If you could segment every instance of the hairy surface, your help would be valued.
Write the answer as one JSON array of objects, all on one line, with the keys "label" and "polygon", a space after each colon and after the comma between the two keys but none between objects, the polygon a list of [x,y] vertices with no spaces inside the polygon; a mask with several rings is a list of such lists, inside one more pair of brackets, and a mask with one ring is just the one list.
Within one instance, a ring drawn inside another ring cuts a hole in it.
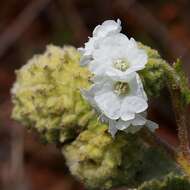
[{"label": "hairy surface", "polygon": [[88,104],[83,99],[80,93],[80,88],[86,88],[89,84],[88,79],[90,75],[86,69],[80,67],[78,63],[80,58],[80,56],[76,49],[72,47],[58,48],[60,47],[52,46],[48,46],[44,54],[35,56],[24,65],[20,70],[16,71],[17,79],[12,90],[12,99],[14,106],[12,117],[26,126],[37,130],[47,142],[53,142],[62,143],[73,138],[83,130],[88,122],[95,114]]}]

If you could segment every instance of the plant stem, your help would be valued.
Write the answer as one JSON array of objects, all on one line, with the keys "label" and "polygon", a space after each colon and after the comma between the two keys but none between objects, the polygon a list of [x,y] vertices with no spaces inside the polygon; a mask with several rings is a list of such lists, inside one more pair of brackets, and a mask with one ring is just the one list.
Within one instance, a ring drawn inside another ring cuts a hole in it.
[{"label": "plant stem", "polygon": [[170,91],[171,96],[172,98],[172,102],[176,119],[176,121],[178,128],[178,135],[180,142],[180,147],[183,153],[184,152],[186,155],[189,151],[189,145],[188,134],[188,130],[186,122],[186,113],[185,108],[182,108],[181,104],[180,106],[180,101],[179,97],[176,92]]},{"label": "plant stem", "polygon": [[171,97],[172,104],[175,116],[178,129],[178,136],[180,144],[180,150],[182,154],[190,159],[190,151],[189,146],[188,131],[186,113],[186,106],[181,102],[181,98],[180,77],[170,65],[166,64],[162,64],[163,68],[164,68],[167,79],[167,86],[169,90]]}]

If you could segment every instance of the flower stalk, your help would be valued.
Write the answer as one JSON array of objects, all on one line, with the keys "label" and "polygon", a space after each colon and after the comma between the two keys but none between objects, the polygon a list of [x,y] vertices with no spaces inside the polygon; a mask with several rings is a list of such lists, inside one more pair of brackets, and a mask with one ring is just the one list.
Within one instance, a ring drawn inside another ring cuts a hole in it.
[{"label": "flower stalk", "polygon": [[139,43],[139,47],[146,50],[148,54],[149,59],[145,69],[139,74],[143,80],[143,85],[145,86],[145,90],[148,96],[153,98],[161,95],[161,91],[165,88],[167,88],[170,94],[171,101],[175,117],[178,130],[178,137],[180,145],[179,146],[180,154],[188,160],[190,160],[190,152],[189,147],[188,130],[186,112],[187,107],[190,103],[190,94],[189,83],[187,78],[183,70],[181,61],[177,60],[172,66],[160,57],[159,53],[155,50],[154,50],[149,47]]},{"label": "flower stalk", "polygon": [[[183,80],[176,72],[174,68],[173,68],[168,64],[162,64],[163,67],[165,71],[167,78],[167,86],[169,90],[171,97],[171,98],[173,109],[175,116],[176,122],[178,129],[178,136],[180,145],[180,153],[182,153],[190,162],[190,152],[189,145],[188,130],[186,114],[186,106],[188,106],[184,104],[181,98],[182,93],[181,92],[181,83]],[[176,64],[181,64],[177,62]]]}]

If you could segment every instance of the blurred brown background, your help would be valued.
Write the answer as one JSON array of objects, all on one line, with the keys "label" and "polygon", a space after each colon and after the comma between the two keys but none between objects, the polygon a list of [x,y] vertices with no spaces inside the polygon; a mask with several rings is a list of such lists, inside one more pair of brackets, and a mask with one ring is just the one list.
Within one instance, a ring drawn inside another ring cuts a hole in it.
[{"label": "blurred brown background", "polygon": [[[51,43],[57,45],[71,44],[77,47],[82,46],[90,35],[94,27],[103,21],[109,19],[121,19],[124,33],[138,40],[159,50],[163,57],[171,63],[178,57],[183,60],[186,73],[190,75],[190,10],[190,1],[188,0],[127,0],[1,0],[0,13],[0,189],[5,190],[19,190],[24,189],[39,190],[43,189],[50,190],[70,190],[83,189],[82,185],[80,185],[69,175],[67,170],[64,165],[64,161],[60,154],[53,145],[42,145],[38,137],[34,134],[26,132],[21,126],[9,119],[11,108],[9,91],[15,79],[14,70],[19,68],[35,53],[40,53],[44,51],[47,44]],[[175,126],[173,116],[168,99],[163,98],[153,102],[150,114],[161,126],[161,129],[170,128],[169,134],[164,130],[159,132],[176,146],[176,138],[171,133],[175,133]],[[162,104],[157,102],[162,100]]]}]

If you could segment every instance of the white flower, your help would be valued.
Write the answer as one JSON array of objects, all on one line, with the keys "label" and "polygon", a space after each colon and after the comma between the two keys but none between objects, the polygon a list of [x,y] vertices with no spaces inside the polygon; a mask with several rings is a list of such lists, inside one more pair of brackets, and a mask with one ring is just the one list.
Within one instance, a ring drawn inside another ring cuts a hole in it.
[{"label": "white flower", "polygon": [[128,133],[134,133],[141,129],[145,124],[150,130],[154,131],[158,126],[153,122],[146,119],[146,111],[148,107],[146,94],[144,90],[142,82],[137,72],[138,71],[144,69],[147,62],[147,55],[145,51],[139,48],[136,42],[133,38],[130,39],[125,35],[121,33],[120,19],[117,22],[110,20],[103,23],[103,24],[96,27],[93,32],[93,37],[86,43],[84,48],[80,48],[79,50],[82,54],[81,61],[81,65],[89,66],[89,69],[94,75],[93,81],[94,83],[89,90],[81,90],[82,94],[87,101],[100,113],[100,117],[103,122],[109,123],[109,131],[112,135],[114,137],[118,130],[122,130]]},{"label": "white flower", "polygon": [[135,114],[140,113],[146,110],[148,106],[147,101],[146,93],[144,91],[140,78],[137,73],[133,73],[127,76],[129,77],[124,81],[120,81],[114,80],[110,78],[101,78],[103,79],[98,78],[95,83],[89,91],[83,92],[83,94],[90,103],[97,109],[107,117],[114,120],[121,119],[124,121],[127,121],[135,118]]},{"label": "white flower", "polygon": [[107,75],[113,77],[120,76],[124,81],[128,74],[144,69],[147,62],[147,55],[145,51],[139,48],[137,44],[133,38],[129,39],[124,35],[120,33],[119,34],[115,34],[106,37],[98,43],[98,48],[93,51],[93,58],[90,63],[89,66],[90,71],[94,73],[96,75]]},{"label": "white flower", "polygon": [[92,54],[95,48],[96,50],[97,46],[97,43],[103,38],[110,35],[118,33],[121,31],[121,21],[118,19],[116,23],[114,20],[108,20],[102,23],[102,25],[97,25],[93,32],[93,36],[88,39],[90,40],[86,43],[84,48],[80,48],[78,49],[82,54],[81,61],[81,65],[85,65],[89,63],[92,59]]},{"label": "white flower", "polygon": [[[122,119],[114,120],[109,118],[103,114],[97,105],[94,99],[95,93],[102,88],[101,87],[100,85],[93,85],[91,89],[88,91],[82,90],[82,93],[85,99],[96,109],[99,114],[100,112],[100,117],[101,122],[110,124],[109,125],[109,127],[108,132],[113,136],[111,137],[115,137],[115,134],[119,131],[124,131],[127,133],[131,133],[133,134],[139,131],[142,127],[146,126],[150,131],[154,132],[158,127],[159,126],[155,123],[151,121],[146,119],[146,112],[143,112],[135,115],[134,119],[131,119],[127,121],[123,121]],[[142,94],[143,96],[143,92],[141,92]]]},{"label": "white flower", "polygon": [[126,75],[140,70],[144,69],[147,62],[147,55],[145,51],[139,48],[136,42],[133,38],[129,39],[125,34],[120,33],[121,29],[120,23],[121,25],[120,19],[116,22],[112,20],[108,20],[101,25],[99,25],[94,29],[92,38],[89,38],[89,42],[85,43],[85,48],[79,48],[79,50],[82,54],[81,61],[81,65],[88,65],[90,70],[96,75],[106,75],[113,76],[118,75],[125,78]]}]

